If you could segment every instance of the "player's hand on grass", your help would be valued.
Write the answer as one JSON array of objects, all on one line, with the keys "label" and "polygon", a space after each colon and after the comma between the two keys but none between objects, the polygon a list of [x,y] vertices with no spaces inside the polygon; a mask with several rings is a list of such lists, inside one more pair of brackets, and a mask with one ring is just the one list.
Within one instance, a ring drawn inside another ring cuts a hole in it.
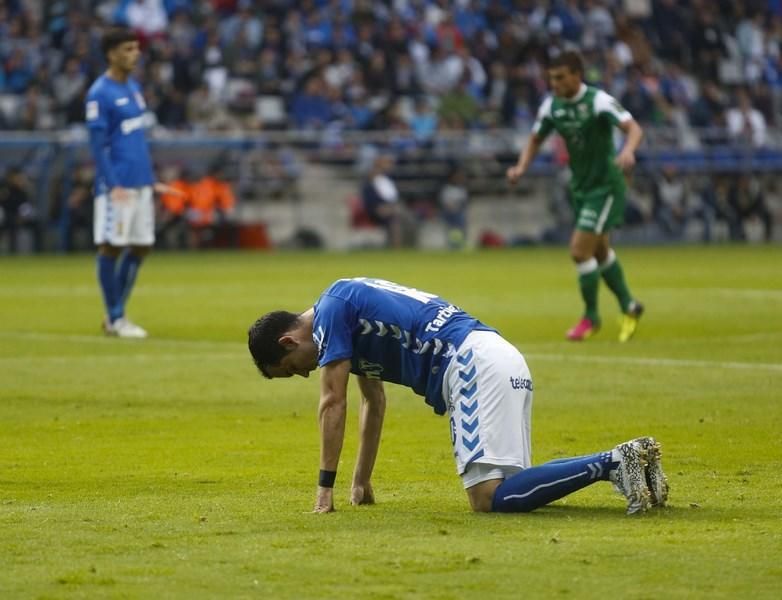
[{"label": "player's hand on grass", "polygon": [[359,484],[354,482],[351,491],[350,502],[352,505],[373,504],[375,503],[374,493],[370,482],[365,483],[367,484]]},{"label": "player's hand on grass", "polygon": [[130,192],[127,188],[116,186],[111,189],[109,195],[112,202],[123,202],[129,200],[130,196]]},{"label": "player's hand on grass", "polygon": [[318,486],[316,500],[313,511],[315,513],[326,513],[334,511],[333,498],[333,488],[326,488]]},{"label": "player's hand on grass", "polygon": [[509,182],[513,184],[524,174],[524,169],[519,165],[517,164],[507,169],[506,176]]},{"label": "player's hand on grass", "polygon": [[632,169],[636,162],[635,156],[633,152],[629,152],[621,151],[617,156],[614,161],[617,166],[623,171],[628,171]]}]

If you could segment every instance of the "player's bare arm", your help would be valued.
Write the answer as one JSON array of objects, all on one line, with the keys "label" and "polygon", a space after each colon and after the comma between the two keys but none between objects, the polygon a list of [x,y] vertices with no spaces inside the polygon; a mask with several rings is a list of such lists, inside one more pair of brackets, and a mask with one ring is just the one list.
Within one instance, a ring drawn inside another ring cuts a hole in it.
[{"label": "player's bare arm", "polygon": [[639,124],[632,118],[619,124],[618,126],[626,136],[625,142],[623,148],[617,156],[615,160],[616,165],[625,172],[631,169],[636,163],[635,153],[643,137],[643,131]]},{"label": "player's bare arm", "polygon": [[542,146],[544,139],[533,133],[530,138],[527,144],[522,151],[516,164],[508,169],[506,175],[510,183],[515,183],[520,177],[524,175]]},{"label": "player's bare arm", "polygon": [[[321,436],[320,468],[322,472],[336,473],[344,439],[347,401],[347,385],[350,368],[350,362],[348,358],[330,363],[321,369],[321,390],[318,416]],[[319,485],[314,510],[317,514],[334,511],[333,498],[333,487]]]},{"label": "player's bare arm", "polygon": [[386,399],[382,381],[359,376],[358,383],[361,394],[361,404],[359,410],[359,444],[351,491],[350,502],[355,505],[366,504],[374,504],[375,499],[371,483],[371,477],[379,447],[386,405]]},{"label": "player's bare arm", "polygon": [[188,196],[184,192],[176,188],[161,182],[156,182],[153,186],[154,191],[159,194],[168,194],[182,198]]},{"label": "player's bare arm", "polygon": [[[531,466],[531,418],[533,386],[528,365],[519,351],[496,331],[439,296],[382,279],[359,277],[335,281],[321,294],[311,310],[300,314],[278,309],[261,317],[248,329],[248,348],[259,371],[268,378],[307,374],[322,363],[319,419],[321,434],[321,461],[315,514],[334,511],[333,489],[345,432],[347,380],[354,364],[361,394],[359,447],[350,498],[354,504],[372,502],[371,478],[381,435],[386,399],[381,378],[401,384],[420,394],[436,414],[449,418],[448,435],[458,472],[474,512],[529,512],[600,481],[610,482],[627,497],[627,514],[642,513],[652,506],[665,506],[669,488],[659,460],[659,443],[652,437],[637,438],[600,452]],[[618,175],[608,162],[614,149],[606,142],[602,165]]]}]

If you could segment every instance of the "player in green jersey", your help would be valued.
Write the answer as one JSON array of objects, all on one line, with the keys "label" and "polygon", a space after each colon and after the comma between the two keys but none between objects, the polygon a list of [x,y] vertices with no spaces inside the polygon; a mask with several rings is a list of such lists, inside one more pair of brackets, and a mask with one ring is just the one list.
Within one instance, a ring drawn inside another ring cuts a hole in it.
[{"label": "player in green jersey", "polygon": [[[635,152],[643,136],[642,129],[629,113],[612,96],[583,82],[583,63],[579,53],[568,51],[557,56],[548,66],[548,78],[553,95],[548,97],[540,107],[529,142],[520,154],[517,164],[508,169],[507,178],[512,184],[525,173],[547,137],[554,130],[564,138],[567,147],[572,176],[569,186],[571,201],[575,214],[575,227],[570,240],[570,253],[577,267],[580,291],[585,304],[585,311],[581,320],[567,332],[567,338],[576,341],[585,340],[599,330],[601,322],[598,310],[598,289],[601,276],[618,301],[623,314],[619,340],[623,342],[629,340],[635,332],[643,307],[632,295],[625,281],[623,271],[609,240],[610,230],[622,224],[625,206],[625,174],[635,165]],[[616,155],[613,143],[613,127],[619,128],[626,136],[622,150]]]}]

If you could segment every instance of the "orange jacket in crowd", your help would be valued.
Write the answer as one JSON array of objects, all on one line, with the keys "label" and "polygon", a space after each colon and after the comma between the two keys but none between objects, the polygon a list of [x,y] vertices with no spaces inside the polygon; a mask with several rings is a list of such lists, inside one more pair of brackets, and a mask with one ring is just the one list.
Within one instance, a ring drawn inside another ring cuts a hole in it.
[{"label": "orange jacket in crowd", "polygon": [[173,215],[182,215],[186,213],[188,222],[194,226],[201,227],[213,224],[218,210],[224,213],[230,212],[235,205],[235,198],[229,183],[220,180],[212,176],[206,176],[194,183],[179,179],[167,183],[171,186],[185,195],[161,194],[160,199],[165,211]]},{"label": "orange jacket in crowd", "polygon": [[183,215],[190,199],[190,185],[187,181],[180,179],[171,181],[166,184],[183,194],[182,196],[171,193],[160,194],[160,200],[162,205],[166,212],[176,216]]},{"label": "orange jacket in crowd", "polygon": [[187,218],[191,225],[198,226],[208,226],[215,222],[216,212],[229,213],[235,205],[235,198],[229,183],[211,176],[206,176],[190,185]]}]

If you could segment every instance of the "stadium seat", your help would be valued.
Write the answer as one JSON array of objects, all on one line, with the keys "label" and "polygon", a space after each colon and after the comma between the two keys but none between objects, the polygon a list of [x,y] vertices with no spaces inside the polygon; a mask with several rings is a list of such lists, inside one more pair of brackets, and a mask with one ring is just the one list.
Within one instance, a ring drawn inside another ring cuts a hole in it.
[{"label": "stadium seat", "polygon": [[265,125],[272,126],[280,126],[286,124],[287,118],[283,98],[279,96],[267,95],[256,98],[255,111],[256,115]]},{"label": "stadium seat", "polygon": [[360,197],[355,195],[350,195],[347,200],[349,211],[351,228],[356,229],[377,229],[379,226],[372,221],[364,208]]},{"label": "stadium seat", "polygon": [[22,101],[22,96],[11,94],[0,94],[0,115],[6,119],[10,119],[20,110]]},{"label": "stadium seat", "polygon": [[364,208],[360,197],[356,195],[349,195],[347,200],[349,219],[349,229],[350,233],[348,243],[348,248],[380,248],[386,246],[386,233],[383,228],[372,222]]},{"label": "stadium seat", "polygon": [[238,227],[238,244],[240,248],[249,249],[270,249],[272,245],[267,232],[266,224],[261,222],[241,224]]}]

